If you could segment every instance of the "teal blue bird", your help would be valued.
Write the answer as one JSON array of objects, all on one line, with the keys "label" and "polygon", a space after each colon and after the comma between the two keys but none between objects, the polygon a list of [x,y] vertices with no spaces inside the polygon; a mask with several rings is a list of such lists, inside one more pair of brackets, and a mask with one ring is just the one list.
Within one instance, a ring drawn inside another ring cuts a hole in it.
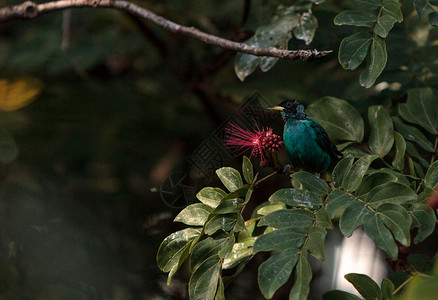
[{"label": "teal blue bird", "polygon": [[338,156],[342,155],[328,137],[327,133],[323,127],[311,118],[306,112],[303,105],[299,102],[295,100],[286,100],[276,106],[270,107],[268,109],[281,111],[281,114],[285,123],[283,135],[283,140],[286,152],[289,158],[291,163],[294,168],[302,168],[309,171],[320,173],[325,171],[339,160]]}]

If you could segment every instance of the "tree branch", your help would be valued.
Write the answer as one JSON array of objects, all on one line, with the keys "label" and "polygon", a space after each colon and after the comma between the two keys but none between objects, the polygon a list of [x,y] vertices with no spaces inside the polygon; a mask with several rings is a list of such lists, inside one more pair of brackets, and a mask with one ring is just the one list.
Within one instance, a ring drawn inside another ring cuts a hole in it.
[{"label": "tree branch", "polygon": [[189,27],[183,26],[168,20],[130,2],[121,0],[61,0],[57,1],[49,2],[38,4],[28,1],[18,5],[0,8],[0,23],[6,22],[19,19],[31,19],[41,15],[70,8],[94,7],[109,8],[120,10],[150,21],[172,32],[193,37],[206,43],[227,49],[257,56],[265,56],[281,58],[291,60],[300,60],[309,61],[322,58],[333,52],[331,51],[305,50],[281,50],[273,47],[263,48],[252,47],[246,44],[235,42],[212,35],[201,31],[193,27]]}]

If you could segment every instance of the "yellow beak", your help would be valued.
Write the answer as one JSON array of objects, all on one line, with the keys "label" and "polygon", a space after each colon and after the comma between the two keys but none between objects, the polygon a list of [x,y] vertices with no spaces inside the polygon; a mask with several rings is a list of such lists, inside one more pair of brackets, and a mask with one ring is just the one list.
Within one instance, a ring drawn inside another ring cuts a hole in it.
[{"label": "yellow beak", "polygon": [[283,111],[284,109],[284,107],[280,106],[273,106],[265,108],[271,110]]}]

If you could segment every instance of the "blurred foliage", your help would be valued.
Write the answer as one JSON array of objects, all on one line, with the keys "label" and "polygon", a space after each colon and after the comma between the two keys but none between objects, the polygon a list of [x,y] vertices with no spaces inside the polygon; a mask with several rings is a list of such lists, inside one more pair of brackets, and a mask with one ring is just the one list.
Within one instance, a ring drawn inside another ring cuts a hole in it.
[{"label": "blurred foliage", "polygon": [[[238,41],[247,41],[262,26],[270,23],[279,6],[305,5],[312,8],[299,11],[319,23],[313,40],[298,31],[288,43],[289,49],[335,50],[334,54],[323,60],[310,63],[279,61],[267,73],[256,70],[242,83],[234,73],[234,53],[210,46],[193,39],[172,34],[154,25],[124,13],[103,9],[81,9],[53,13],[28,21],[15,21],[0,25],[0,270],[0,294],[5,299],[183,299],[187,297],[188,267],[174,278],[170,287],[166,287],[166,278],[156,266],[155,255],[163,237],[183,227],[170,223],[179,211],[168,206],[156,192],[172,173],[190,173],[190,163],[185,159],[231,115],[238,117],[237,108],[248,97],[258,90],[272,105],[284,98],[298,98],[308,105],[325,96],[347,100],[361,115],[366,116],[370,105],[383,105],[392,117],[396,150],[407,153],[407,161],[396,155],[390,162],[398,170],[404,170],[433,182],[435,171],[427,178],[431,154],[436,153],[436,123],[426,124],[414,118],[419,107],[410,105],[420,97],[419,91],[431,95],[428,89],[412,89],[426,87],[437,88],[437,30],[429,25],[436,19],[434,1],[400,1],[403,23],[396,22],[385,39],[388,56],[386,66],[371,88],[365,89],[359,85],[358,74],[367,70],[345,71],[339,63],[337,53],[341,41],[357,31],[350,26],[337,26],[332,22],[339,13],[357,8],[353,1],[301,1],[283,0],[224,1],[214,0],[192,1],[162,0],[135,2],[175,22]],[[249,266],[227,291],[232,299],[259,299],[256,268]],[[191,179],[189,185],[217,185],[218,181],[211,176],[202,182]],[[22,1],[1,0],[0,7],[16,4]],[[378,154],[383,156],[390,146],[381,144]],[[351,133],[361,141],[373,124],[360,137],[360,131]],[[214,270],[216,265],[210,261],[207,270]],[[240,252],[243,258],[247,254],[243,246]],[[304,271],[306,266],[303,260],[299,260]],[[343,146],[349,148],[353,139]],[[385,139],[373,137],[377,142]],[[357,150],[348,149],[360,156]]]}]

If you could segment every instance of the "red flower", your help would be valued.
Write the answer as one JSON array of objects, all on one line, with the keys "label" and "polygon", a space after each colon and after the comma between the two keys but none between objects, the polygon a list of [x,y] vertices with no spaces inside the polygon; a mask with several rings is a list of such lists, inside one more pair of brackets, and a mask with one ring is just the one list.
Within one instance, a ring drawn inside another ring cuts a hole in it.
[{"label": "red flower", "polygon": [[251,155],[261,159],[260,165],[264,167],[268,166],[271,153],[278,152],[283,145],[281,137],[273,133],[273,128],[264,128],[256,130],[252,132],[244,129],[230,122],[229,125],[226,129],[227,134],[225,138],[224,144],[235,151],[239,155],[243,154],[246,150],[251,150]]}]

